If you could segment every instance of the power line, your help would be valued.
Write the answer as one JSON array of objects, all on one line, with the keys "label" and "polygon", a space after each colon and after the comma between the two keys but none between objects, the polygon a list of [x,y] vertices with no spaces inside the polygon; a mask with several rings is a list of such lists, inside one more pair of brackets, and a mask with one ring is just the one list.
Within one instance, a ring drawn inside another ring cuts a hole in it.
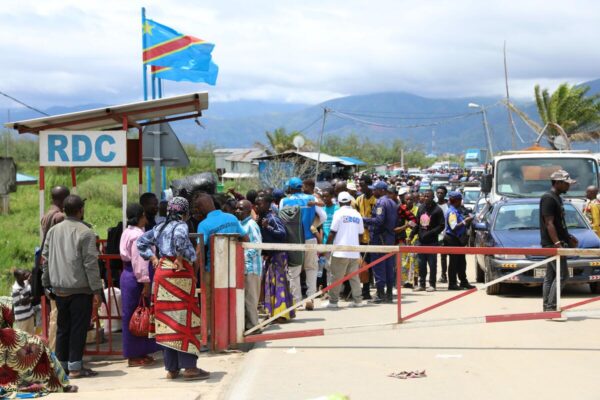
[{"label": "power line", "polygon": [[387,115],[378,115],[378,113],[364,113],[350,112],[338,110],[338,112],[348,115],[368,117],[383,119],[397,119],[420,120],[446,119],[479,113],[475,112],[458,114],[418,113],[414,114],[426,115],[430,116],[408,116],[411,114]]},{"label": "power line", "polygon": [[0,95],[1,95],[10,99],[18,103],[31,110],[39,113],[45,116],[49,116],[50,115],[46,113],[17,99],[16,98],[5,93],[1,91],[0,90]]},{"label": "power line", "polygon": [[297,132],[302,133],[309,129],[323,118],[323,115],[320,115],[318,118],[309,124],[304,128],[303,129],[297,130]]},{"label": "power line", "polygon": [[337,116],[340,118],[354,121],[362,124],[380,127],[384,128],[403,129],[410,129],[414,128],[427,127],[438,126],[455,120],[467,118],[478,114],[478,112],[474,113],[470,113],[458,115],[444,120],[435,122],[419,124],[405,125],[387,124],[370,121],[363,119],[354,117],[354,116],[334,110],[329,110],[332,114]]}]

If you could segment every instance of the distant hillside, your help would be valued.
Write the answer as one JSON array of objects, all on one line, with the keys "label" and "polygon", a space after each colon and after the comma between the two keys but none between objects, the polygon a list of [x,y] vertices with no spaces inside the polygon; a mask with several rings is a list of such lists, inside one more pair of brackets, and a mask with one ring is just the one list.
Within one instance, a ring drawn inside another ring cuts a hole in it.
[{"label": "distant hillside", "polygon": [[[353,132],[366,136],[375,141],[402,139],[414,147],[418,147],[427,152],[461,152],[467,147],[486,147],[481,113],[467,105],[471,102],[488,107],[487,115],[491,130],[494,151],[511,149],[511,135],[506,108],[499,103],[500,98],[481,97],[442,99],[433,99],[402,92],[392,92],[350,96],[330,100],[318,105],[309,105],[256,101],[212,102],[201,120],[204,128],[198,126],[191,121],[181,121],[172,125],[183,142],[196,144],[211,143],[217,146],[236,147],[249,146],[258,141],[265,142],[265,132],[284,126],[287,130],[303,130],[308,137],[316,141],[321,128],[320,118],[323,114],[323,106],[350,116],[344,119],[334,113],[328,114],[324,134],[348,135]],[[529,145],[537,136],[514,114],[517,129],[524,142],[517,139],[518,148]],[[73,107],[55,107],[49,110],[48,114],[60,114],[104,105]],[[11,119],[15,120],[38,117],[39,115],[29,110],[11,111]],[[531,102],[517,105],[533,119],[537,119],[535,105]],[[600,93],[600,79],[584,83],[591,88],[590,93]],[[6,111],[0,110],[0,115],[6,115]],[[432,149],[432,140],[435,135],[435,143]]]}]

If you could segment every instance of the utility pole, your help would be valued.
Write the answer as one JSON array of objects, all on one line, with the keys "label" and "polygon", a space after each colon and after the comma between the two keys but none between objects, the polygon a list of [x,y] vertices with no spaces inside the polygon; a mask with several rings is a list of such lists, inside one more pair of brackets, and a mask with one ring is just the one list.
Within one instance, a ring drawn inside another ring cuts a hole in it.
[{"label": "utility pole", "polygon": [[320,133],[318,149],[317,163],[316,167],[315,178],[315,185],[317,181],[318,182],[319,169],[320,165],[321,151],[322,143],[323,139],[326,120],[327,114],[330,110],[328,108],[324,107],[323,116],[322,128]]},{"label": "utility pole", "polygon": [[485,128],[486,136],[488,147],[488,159],[491,159],[493,155],[492,141],[486,114],[485,108],[482,107],[482,111],[484,127]]},{"label": "utility pole", "polygon": [[[512,150],[516,150],[516,134],[514,122],[512,117],[512,113],[510,107],[507,107],[510,129],[511,127],[511,134]],[[503,50],[504,58],[504,71],[505,77],[506,97],[507,103],[510,104],[509,90],[508,81],[507,64],[506,55],[506,41],[504,41],[504,52]]]}]

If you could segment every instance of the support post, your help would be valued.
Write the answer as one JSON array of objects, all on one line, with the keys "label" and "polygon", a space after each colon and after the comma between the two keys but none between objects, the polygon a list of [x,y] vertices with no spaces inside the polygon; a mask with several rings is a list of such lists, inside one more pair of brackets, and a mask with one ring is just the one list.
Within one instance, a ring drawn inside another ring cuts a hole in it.
[{"label": "support post", "polygon": [[210,254],[211,272],[213,277],[212,282],[214,286],[213,295],[213,306],[212,313],[214,321],[214,326],[211,333],[212,337],[212,351],[218,352],[226,350],[230,341],[229,338],[229,298],[229,252],[228,237],[223,235],[216,234],[211,237],[211,249]]},{"label": "support post", "polygon": [[138,196],[141,196],[143,193],[143,130],[140,126],[138,129]]},{"label": "support post", "polygon": [[234,240],[231,242],[235,245],[236,259],[236,266],[235,271],[236,283],[235,287],[236,299],[236,316],[235,335],[236,343],[244,343],[245,319],[245,258],[244,251],[239,240]]},{"label": "support post", "polygon": [[77,194],[77,185],[76,172],[75,167],[70,167],[71,181],[72,188],[71,191],[73,194]]},{"label": "support post", "polygon": [[[557,293],[556,294],[556,310],[561,310],[561,285],[562,287],[561,280],[561,256],[556,256],[555,258],[556,274],[556,289]],[[567,270],[567,275],[568,273],[568,268]],[[566,279],[568,276],[564,278]]]},{"label": "support post", "polygon": [[[123,227],[127,227],[127,217],[126,213],[127,203],[128,190],[127,185],[127,174],[128,172],[127,165],[122,167],[122,217]],[[123,116],[122,121],[122,125],[125,135],[128,130],[128,120],[126,116]]]},{"label": "support post", "polygon": [[[39,221],[41,221],[44,215],[45,207],[45,170],[43,166],[40,166],[39,169]],[[40,231],[39,229],[40,237],[40,244],[43,239],[43,231],[40,223]]]},{"label": "support post", "polygon": [[402,296],[402,253],[399,251],[396,256],[396,273],[397,277],[396,281],[397,291],[397,323],[401,324],[402,320],[401,308]]}]

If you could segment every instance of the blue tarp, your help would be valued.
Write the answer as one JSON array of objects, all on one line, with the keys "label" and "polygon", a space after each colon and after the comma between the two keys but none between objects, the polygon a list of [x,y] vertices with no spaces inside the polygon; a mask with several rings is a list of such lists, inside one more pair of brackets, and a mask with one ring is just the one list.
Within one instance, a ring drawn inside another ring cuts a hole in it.
[{"label": "blue tarp", "polygon": [[17,171],[16,176],[16,180],[17,184],[33,184],[37,183],[37,178],[19,173]]},{"label": "blue tarp", "polygon": [[338,156],[338,158],[353,164],[357,166],[367,165],[368,164],[361,160],[355,158],[349,157]]}]

